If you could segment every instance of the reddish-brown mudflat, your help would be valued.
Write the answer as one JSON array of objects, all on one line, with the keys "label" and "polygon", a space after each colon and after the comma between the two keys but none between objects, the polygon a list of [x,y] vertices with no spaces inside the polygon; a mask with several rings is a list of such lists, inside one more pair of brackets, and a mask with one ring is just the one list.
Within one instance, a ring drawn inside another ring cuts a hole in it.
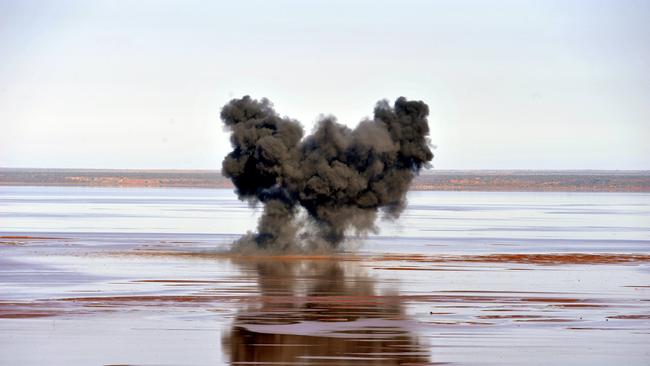
[{"label": "reddish-brown mudflat", "polygon": [[0,232],[0,365],[293,365],[479,365],[566,364],[577,365],[648,365],[650,358],[650,272],[648,196],[641,194],[559,194],[410,192],[408,208],[397,223],[379,221],[382,233],[369,237],[354,251],[313,255],[240,255],[226,250],[239,235],[255,226],[256,216],[229,191],[206,190],[10,187],[0,193],[1,221],[8,232]]},{"label": "reddish-brown mudflat", "polygon": [[[172,241],[141,244],[125,249],[73,249],[59,255],[55,247],[71,243],[55,238],[43,247],[44,237],[4,236],[8,240],[20,239],[25,245],[7,250],[2,271],[11,297],[0,299],[0,329],[23,329],[9,340],[5,331],[2,348],[12,347],[13,359],[36,365],[39,358],[22,353],[44,336],[65,349],[68,337],[83,337],[78,342],[93,349],[121,334],[132,341],[157,347],[170,341],[194,349],[187,364],[310,364],[317,361],[332,365],[368,362],[374,365],[419,365],[441,363],[473,363],[477,360],[463,350],[492,346],[484,357],[507,357],[503,364],[520,362],[523,350],[534,350],[543,339],[545,346],[561,350],[570,339],[578,349],[600,346],[593,354],[605,357],[612,337],[625,341],[630,352],[636,352],[650,335],[650,317],[647,313],[650,293],[642,282],[648,279],[647,273],[639,270],[650,261],[649,255],[625,253],[549,253],[452,255],[362,254],[247,256],[225,253],[185,251]],[[95,353],[86,359],[103,363],[138,360],[142,355],[132,348],[129,353]],[[582,341],[576,343],[574,331],[598,331]],[[180,362],[178,346],[159,351]],[[497,339],[507,339],[507,348],[493,347]],[[526,272],[509,271],[512,266],[521,266]]]}]

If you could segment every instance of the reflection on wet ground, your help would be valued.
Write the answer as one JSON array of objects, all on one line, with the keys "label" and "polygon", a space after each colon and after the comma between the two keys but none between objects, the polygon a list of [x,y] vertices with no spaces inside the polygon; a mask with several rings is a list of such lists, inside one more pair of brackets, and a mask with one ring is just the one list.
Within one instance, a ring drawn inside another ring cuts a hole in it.
[{"label": "reflection on wet ground", "polygon": [[[142,343],[157,342],[151,333],[171,337],[163,342],[192,342],[192,336],[207,344],[189,360],[164,364],[303,365],[344,365],[360,363],[378,365],[417,365],[447,363],[481,363],[517,364],[526,360],[526,353],[545,348],[556,350],[555,361],[581,364],[624,359],[631,364],[644,364],[649,359],[646,345],[650,338],[650,255],[626,253],[570,253],[439,255],[345,253],[328,256],[245,257],[203,250],[203,242],[180,237],[175,240],[139,239],[132,244],[115,247],[111,241],[86,235],[82,238],[20,237],[2,236],[0,243],[5,249],[0,260],[0,328],[14,333],[1,332],[0,350],[8,364],[40,364],[42,360],[27,352],[31,344],[47,334],[49,342],[64,348],[81,335],[94,345],[127,334]],[[130,364],[159,364],[135,350],[130,353],[97,353],[85,361]],[[102,334],[106,322],[123,328]],[[171,349],[158,351],[163,359],[173,359]],[[53,364],[84,364],[65,358]],[[195,333],[208,330],[209,337]],[[180,331],[186,336],[173,338]],[[480,356],[471,350],[482,349]],[[577,359],[567,357],[569,350]]]},{"label": "reflection on wet ground", "polygon": [[353,273],[340,262],[332,261],[246,261],[240,264],[253,269],[257,276],[261,299],[258,303],[240,310],[234,319],[232,329],[224,340],[224,349],[234,364],[310,364],[314,362],[343,364],[361,361],[365,364],[382,365],[427,364],[429,360],[427,348],[420,343],[415,333],[410,330],[413,326],[406,316],[399,296],[382,296],[378,294],[373,280],[362,272]]},{"label": "reflection on wet ground", "polygon": [[411,204],[398,223],[382,223],[382,235],[372,236],[356,250],[332,255],[309,256],[245,257],[228,254],[228,244],[256,222],[246,205],[233,200],[232,192],[189,190],[126,190],[23,187],[0,192],[0,246],[0,365],[367,365],[494,364],[648,365],[650,354],[650,195],[614,194],[595,195],[420,192],[410,196]]}]

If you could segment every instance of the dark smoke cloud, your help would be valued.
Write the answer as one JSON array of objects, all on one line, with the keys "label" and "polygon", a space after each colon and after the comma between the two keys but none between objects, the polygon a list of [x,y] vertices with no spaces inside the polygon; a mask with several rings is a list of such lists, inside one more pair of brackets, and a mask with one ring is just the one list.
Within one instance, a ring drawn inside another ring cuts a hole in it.
[{"label": "dark smoke cloud", "polygon": [[376,229],[374,223],[380,208],[389,218],[397,218],[406,205],[405,196],[412,179],[434,157],[429,147],[428,106],[421,101],[410,101],[403,97],[398,98],[392,107],[385,99],[376,104],[373,120],[364,120],[354,130],[338,123],[334,117],[322,117],[311,135],[303,138],[304,132],[299,122],[276,114],[269,99],[256,100],[246,97],[230,101],[222,110],[221,118],[230,131],[233,150],[223,161],[222,173],[234,183],[239,198],[254,204],[264,204],[264,211],[259,221],[257,233],[249,233],[237,241],[235,248],[239,250],[259,249],[274,252],[338,248],[347,235],[363,235]]}]

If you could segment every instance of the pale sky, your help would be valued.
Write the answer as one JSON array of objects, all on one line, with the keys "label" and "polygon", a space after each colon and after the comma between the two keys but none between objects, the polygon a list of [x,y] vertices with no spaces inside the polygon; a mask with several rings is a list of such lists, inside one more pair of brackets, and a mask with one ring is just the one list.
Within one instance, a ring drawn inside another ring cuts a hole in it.
[{"label": "pale sky", "polygon": [[319,114],[333,114],[350,127],[371,114],[376,100],[404,96],[429,103],[435,169],[650,169],[650,1],[376,1],[72,1],[0,0],[0,167],[218,169],[230,146],[219,117],[220,108],[230,99],[248,94],[256,98],[269,97],[280,114],[299,119],[309,132]]}]

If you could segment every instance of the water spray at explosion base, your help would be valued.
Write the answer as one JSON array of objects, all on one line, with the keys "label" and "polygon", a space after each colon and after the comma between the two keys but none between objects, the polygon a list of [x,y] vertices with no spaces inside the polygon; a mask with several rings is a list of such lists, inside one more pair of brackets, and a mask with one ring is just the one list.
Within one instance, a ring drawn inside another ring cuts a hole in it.
[{"label": "water spray at explosion base", "polygon": [[233,99],[222,108],[221,117],[231,135],[230,140],[234,150],[225,157],[222,166],[222,174],[232,180],[239,198],[253,205],[262,204],[263,210],[256,233],[249,232],[234,243],[233,250],[241,252],[258,251],[274,253],[326,251],[338,249],[348,236],[359,237],[376,230],[375,222],[380,209],[386,218],[396,219],[405,208],[407,191],[412,180],[433,158],[429,143],[428,107],[423,101],[410,101],[403,97],[398,98],[392,106],[384,99],[375,105],[374,118],[361,121],[353,130],[339,123],[331,116],[322,117],[317,123],[313,133],[305,137],[300,122],[278,115],[268,99],[255,100],[245,95],[242,99]]}]

